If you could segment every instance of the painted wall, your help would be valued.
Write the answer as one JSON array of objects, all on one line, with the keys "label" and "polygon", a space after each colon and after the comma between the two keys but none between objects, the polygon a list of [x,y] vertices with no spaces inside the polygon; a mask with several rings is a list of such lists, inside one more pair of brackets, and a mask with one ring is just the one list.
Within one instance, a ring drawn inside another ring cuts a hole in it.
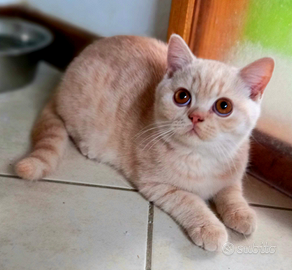
[{"label": "painted wall", "polygon": [[104,36],[108,36],[120,34],[127,34],[149,36],[155,37],[166,41],[166,38],[171,4],[171,0],[81,0],[28,0],[29,5],[43,12],[100,35]]},{"label": "painted wall", "polygon": [[0,0],[0,6],[3,5],[7,5],[12,4],[19,3],[22,1],[20,0]]}]

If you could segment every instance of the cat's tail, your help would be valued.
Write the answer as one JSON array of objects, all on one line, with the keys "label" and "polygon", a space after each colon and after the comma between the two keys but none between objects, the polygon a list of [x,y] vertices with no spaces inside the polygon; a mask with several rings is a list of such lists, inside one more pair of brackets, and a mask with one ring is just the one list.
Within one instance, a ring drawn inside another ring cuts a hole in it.
[{"label": "cat's tail", "polygon": [[16,164],[15,168],[17,175],[24,179],[31,180],[37,180],[42,178],[51,172],[54,171],[57,166],[59,160],[63,155],[68,142],[69,137],[64,124],[61,118],[57,115],[54,104],[54,101],[52,101],[47,104],[42,113],[39,119],[33,129],[32,134],[32,139],[33,149],[31,153],[25,158],[20,161]]}]

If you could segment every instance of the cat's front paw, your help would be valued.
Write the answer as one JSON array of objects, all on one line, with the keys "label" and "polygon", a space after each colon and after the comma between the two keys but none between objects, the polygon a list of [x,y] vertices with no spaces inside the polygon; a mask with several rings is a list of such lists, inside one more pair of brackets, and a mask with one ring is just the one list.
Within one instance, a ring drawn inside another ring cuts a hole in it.
[{"label": "cat's front paw", "polygon": [[222,217],[223,221],[225,225],[232,229],[245,235],[249,235],[255,231],[256,227],[256,214],[254,210],[252,208],[248,207],[243,207],[245,208],[233,209],[226,211]]},{"label": "cat's front paw", "polygon": [[206,250],[210,251],[214,251],[221,250],[222,246],[226,243],[228,239],[228,235],[224,225],[218,222],[218,224],[207,224],[203,226],[199,227],[191,228],[193,229],[189,230],[189,234],[194,243],[199,246],[204,248]]},{"label": "cat's front paw", "polygon": [[82,154],[86,157],[90,159],[96,159],[97,157],[97,155],[94,146],[90,147],[87,142],[85,142],[81,141],[79,144],[79,148]]}]

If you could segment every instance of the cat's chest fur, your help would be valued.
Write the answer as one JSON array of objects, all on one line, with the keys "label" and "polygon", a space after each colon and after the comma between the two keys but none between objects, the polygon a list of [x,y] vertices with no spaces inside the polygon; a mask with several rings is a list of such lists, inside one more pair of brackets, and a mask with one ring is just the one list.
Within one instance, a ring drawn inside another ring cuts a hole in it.
[{"label": "cat's chest fur", "polygon": [[169,154],[165,159],[163,168],[162,173],[164,175],[163,178],[173,185],[185,190],[192,192],[197,194],[204,199],[209,199],[220,190],[231,183],[234,179],[226,174],[226,177],[222,177],[223,174],[229,170],[228,164],[215,157],[210,157],[204,156],[194,153],[189,153],[191,154],[178,156]]}]

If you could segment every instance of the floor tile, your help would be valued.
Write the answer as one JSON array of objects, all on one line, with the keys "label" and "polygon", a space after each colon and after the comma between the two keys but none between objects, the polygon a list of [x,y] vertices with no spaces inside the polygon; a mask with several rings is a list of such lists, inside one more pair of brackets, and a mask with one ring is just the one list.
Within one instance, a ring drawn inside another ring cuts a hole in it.
[{"label": "floor tile", "polygon": [[292,209],[292,199],[266,184],[259,180],[247,174],[243,181],[244,192],[245,196],[249,203],[276,207],[280,207]]},{"label": "floor tile", "polygon": [[148,204],[137,192],[103,188],[43,182],[31,182],[15,179],[0,177],[0,270],[38,270],[55,269],[70,270],[119,269],[132,270],[144,269],[145,261],[148,212]]},{"label": "floor tile", "polygon": [[13,174],[13,166],[16,160],[23,156],[28,151],[30,143],[30,131],[37,116],[53,91],[60,79],[61,73],[48,65],[41,63],[38,68],[35,80],[29,85],[23,88],[8,92],[0,93],[0,150],[1,148],[0,157],[0,173]]},{"label": "floor tile", "polygon": [[[22,89],[10,92],[2,93],[0,95],[0,174],[15,175],[13,167],[16,162],[27,153],[30,147],[30,131],[37,116],[59,81],[61,76],[60,72],[43,62],[39,67],[35,81],[30,85]],[[87,159],[79,153],[75,146],[71,143],[66,153],[65,157],[60,164],[58,170],[47,178],[52,179],[65,180],[120,187],[132,188],[122,176],[110,167]]]},{"label": "floor tile", "polygon": [[[258,270],[291,269],[292,261],[292,211],[270,209],[258,207],[255,207],[258,217],[258,230],[251,236],[246,238],[230,230],[229,231],[229,242],[233,245],[229,245],[230,249],[224,250],[227,255],[220,251],[216,253],[209,252],[197,247],[189,240],[178,226],[170,217],[160,210],[155,207],[154,218],[153,243],[152,258],[152,270],[175,270],[179,269],[206,270],[222,269],[227,270]],[[256,246],[266,245],[270,248],[258,248],[258,254]],[[262,254],[259,252],[267,252],[268,250],[269,254]],[[250,252],[254,254],[245,253]]]}]

